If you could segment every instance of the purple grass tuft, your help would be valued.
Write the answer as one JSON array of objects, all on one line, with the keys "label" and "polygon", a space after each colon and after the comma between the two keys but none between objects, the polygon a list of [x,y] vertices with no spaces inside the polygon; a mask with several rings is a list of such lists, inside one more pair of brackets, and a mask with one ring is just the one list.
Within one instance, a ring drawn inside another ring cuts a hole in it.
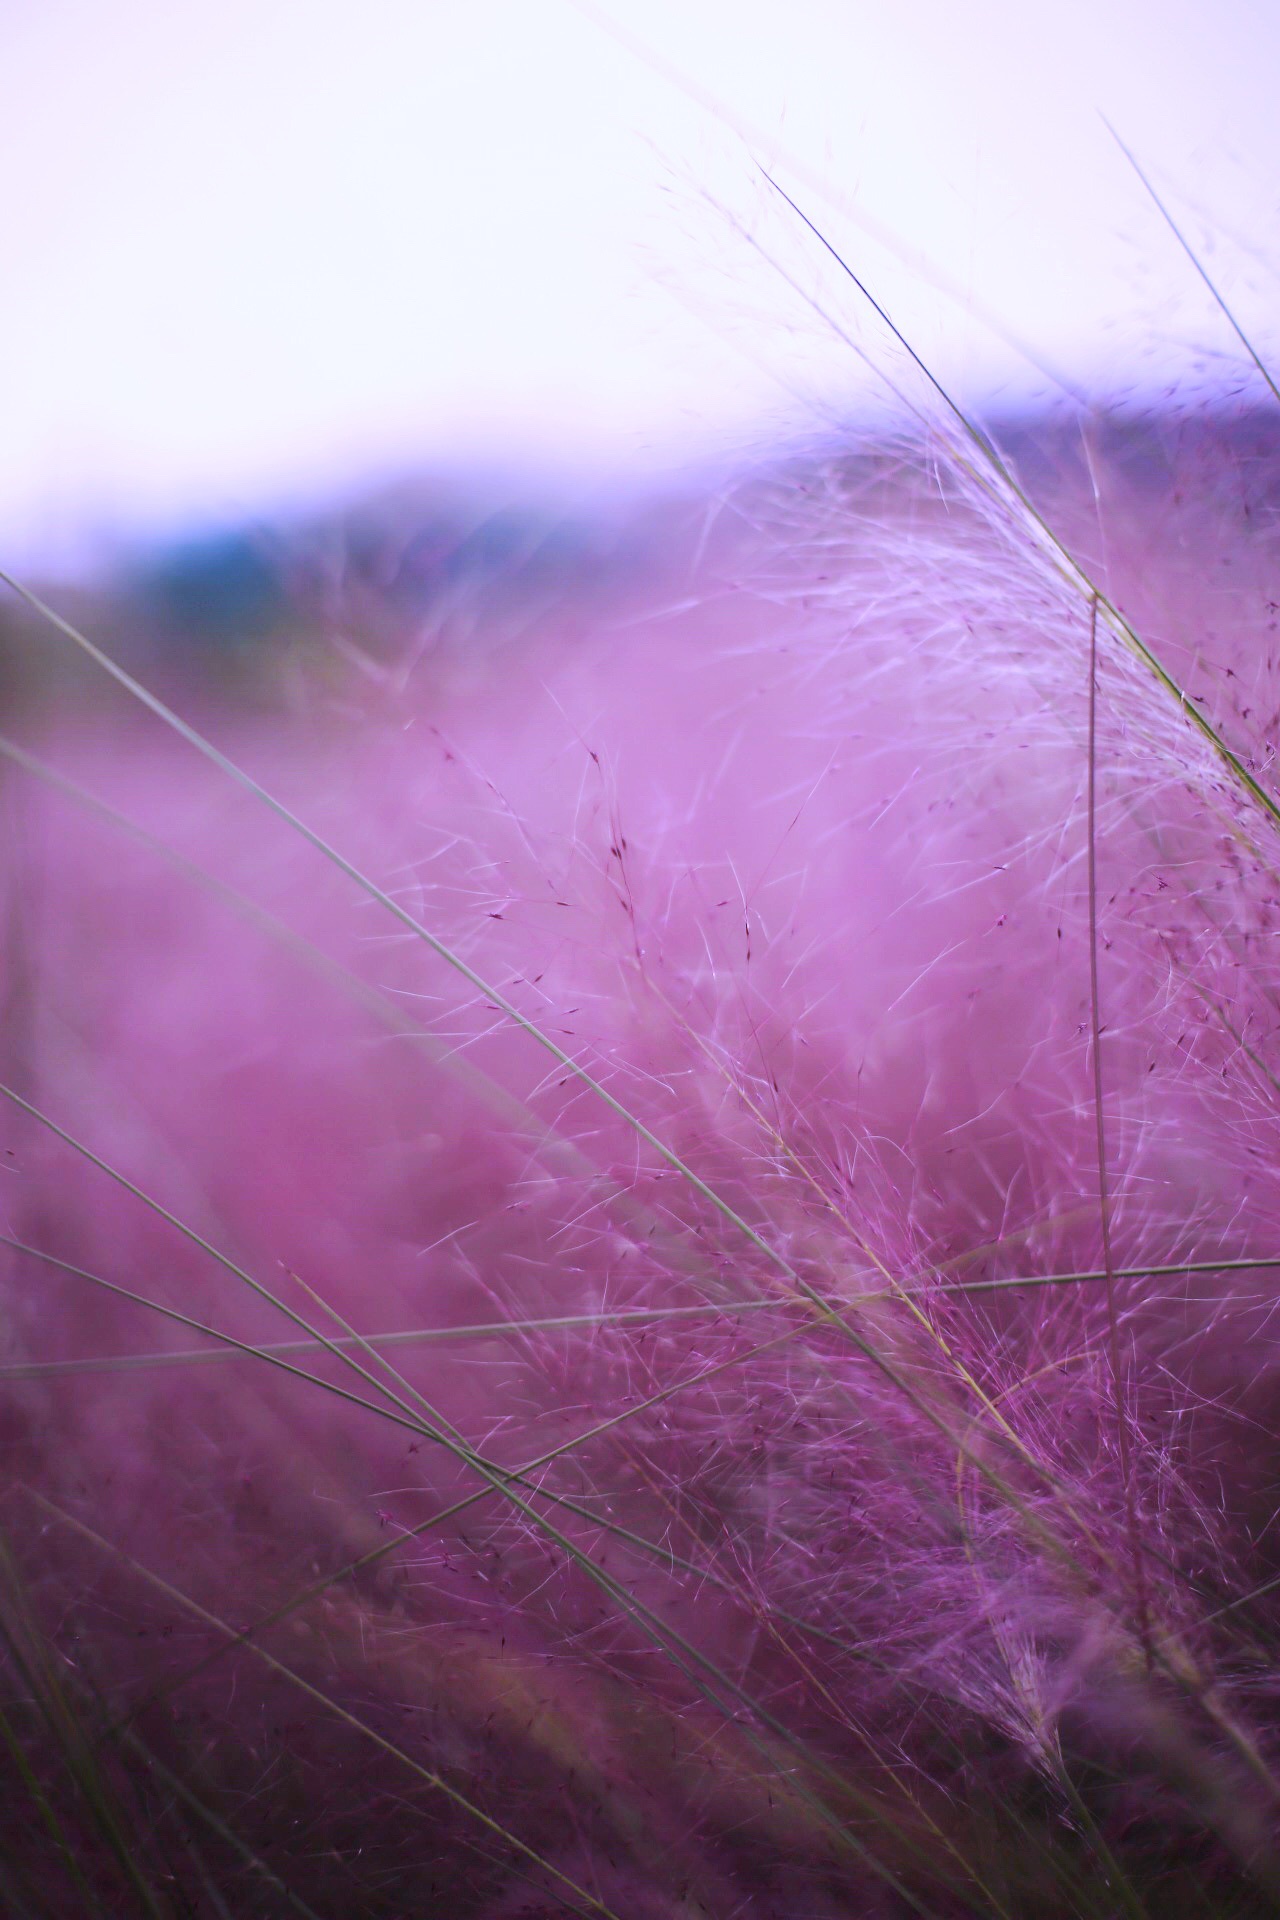
[{"label": "purple grass tuft", "polygon": [[824,451],[745,480],[696,517],[671,513],[663,568],[527,597],[473,583],[436,626],[416,607],[365,652],[278,638],[250,695],[172,675],[174,706],[314,838],[106,680],[27,701],[7,744],[3,1450],[0,1574],[0,1856],[13,1914],[733,1917],[1259,1915],[1280,1899],[1276,1699],[1279,1223],[1275,523],[1255,497],[1277,472],[1213,430],[1134,471],[1138,424],[1101,449],[1088,488],[1067,457],[1026,481],[1078,574],[996,471],[945,438],[856,461]]}]

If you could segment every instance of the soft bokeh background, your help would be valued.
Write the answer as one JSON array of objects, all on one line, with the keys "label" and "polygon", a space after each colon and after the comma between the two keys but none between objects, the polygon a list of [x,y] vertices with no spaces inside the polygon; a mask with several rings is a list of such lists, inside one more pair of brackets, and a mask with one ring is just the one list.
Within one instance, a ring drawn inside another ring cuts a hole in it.
[{"label": "soft bokeh background", "polygon": [[765,164],[832,238],[938,372],[973,405],[1018,411],[1062,392],[1157,401],[1175,383],[1239,385],[1238,345],[1099,116],[1109,116],[1261,343],[1274,338],[1280,12],[1266,0],[1080,0],[1071,8],[1009,0],[872,5],[869,0],[467,0],[376,0],[361,10],[329,0],[224,0],[216,9],[133,0],[7,0],[0,17],[0,162],[7,188],[0,333],[0,544],[11,562],[68,565],[118,536],[252,513],[432,463],[522,471],[575,484],[599,471],[640,475],[756,448],[802,425],[874,413],[884,389],[809,303],[814,300],[883,366],[883,346],[856,291],[760,178]]}]

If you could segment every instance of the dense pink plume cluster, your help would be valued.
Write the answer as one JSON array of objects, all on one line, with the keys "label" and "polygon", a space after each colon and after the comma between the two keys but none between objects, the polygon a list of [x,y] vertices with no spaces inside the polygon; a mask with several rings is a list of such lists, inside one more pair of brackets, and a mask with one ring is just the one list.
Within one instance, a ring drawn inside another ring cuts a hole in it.
[{"label": "dense pink plume cluster", "polygon": [[[1125,438],[1033,482],[1083,580],[975,451],[805,457],[669,519],[662,559],[531,596],[474,582],[465,600],[377,631],[368,582],[335,626],[299,611],[237,691],[153,661],[173,706],[362,878],[89,665],[15,708],[0,783],[11,852],[5,883],[0,1819],[12,1914],[614,1916],[621,1920],[1269,1913],[1280,1892],[1275,1678],[1277,1139],[1276,548],[1265,499],[1277,471],[1239,431],[1124,458]],[[32,623],[14,645],[76,651]]]}]

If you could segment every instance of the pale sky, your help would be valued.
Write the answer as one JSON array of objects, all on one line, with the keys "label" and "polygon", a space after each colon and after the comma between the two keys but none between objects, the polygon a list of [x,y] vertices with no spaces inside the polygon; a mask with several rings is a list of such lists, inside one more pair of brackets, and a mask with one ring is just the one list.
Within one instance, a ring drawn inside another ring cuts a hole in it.
[{"label": "pale sky", "polygon": [[[880,389],[856,348],[892,368],[857,292],[761,179],[764,164],[839,248],[938,373],[977,406],[1052,391],[1055,377],[1093,391],[1148,391],[1191,377],[1239,384],[1236,342],[1099,117],[1112,120],[1263,347],[1280,337],[1280,5],[1264,0],[703,0],[205,0],[0,0],[0,174],[6,182],[0,340],[0,548],[16,562],[90,534],[250,513],[397,469],[469,459],[565,474],[654,472],[714,451],[762,450],[772,437],[879,404]],[[815,299],[854,345],[812,312]]]}]

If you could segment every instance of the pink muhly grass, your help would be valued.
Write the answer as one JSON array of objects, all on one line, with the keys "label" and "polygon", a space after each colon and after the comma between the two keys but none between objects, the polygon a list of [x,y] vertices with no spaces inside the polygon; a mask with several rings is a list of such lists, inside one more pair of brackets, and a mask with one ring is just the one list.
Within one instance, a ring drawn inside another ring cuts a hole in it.
[{"label": "pink muhly grass", "polygon": [[673,516],[663,570],[519,618],[477,590],[458,649],[366,657],[344,675],[287,647],[248,702],[179,686],[195,740],[121,678],[34,696],[7,754],[6,1248],[0,1738],[6,1898],[14,1914],[793,1916],[1263,1914],[1279,1896],[1274,1660],[1277,1187],[1274,533],[1239,510],[1254,479],[1229,435],[1192,442],[1202,484],[1161,515],[1103,447],[1092,493],[1067,462],[1038,501],[945,419],[930,439],[859,462],[822,450],[742,480],[694,530]]}]

